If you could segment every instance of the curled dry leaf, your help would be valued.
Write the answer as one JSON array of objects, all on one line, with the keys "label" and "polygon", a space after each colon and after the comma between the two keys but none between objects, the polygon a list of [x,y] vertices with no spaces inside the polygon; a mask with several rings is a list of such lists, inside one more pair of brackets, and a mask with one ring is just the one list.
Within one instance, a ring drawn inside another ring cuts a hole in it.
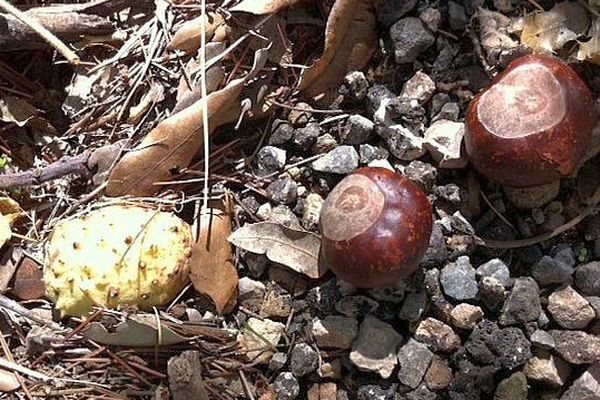
[{"label": "curled dry leaf", "polygon": [[157,322],[154,315],[134,315],[116,325],[114,332],[110,332],[101,324],[97,322],[93,322],[82,332],[82,336],[86,339],[102,344],[116,346],[146,347],[159,345],[166,346],[186,342],[192,339],[180,335],[176,333],[168,327],[166,322],[161,321],[160,328],[160,334],[157,326]]},{"label": "curled dry leaf", "polygon": [[546,12],[535,12],[523,18],[523,28],[520,39],[522,43],[537,52],[550,52],[562,48],[568,41],[575,40],[580,36],[586,33],[590,22],[585,8],[576,2],[565,1],[556,5],[550,10]]},{"label": "curled dry leaf", "polygon": [[164,89],[163,85],[157,82],[152,82],[148,91],[143,95],[138,104],[130,108],[129,112],[129,116],[127,122],[132,125],[136,125],[142,118],[147,111],[154,105],[164,99]]},{"label": "curled dry leaf", "polygon": [[364,68],[368,63],[377,47],[376,18],[374,14],[372,0],[336,0],[328,18],[325,35],[325,45],[323,55],[305,73],[300,88],[305,93],[313,97],[319,97],[338,85],[343,79],[347,72]]},{"label": "curled dry leaf", "polygon": [[318,235],[309,232],[292,229],[279,224],[267,222],[252,224],[247,224],[235,231],[228,240],[236,246],[248,251],[259,254],[265,254],[271,261],[282,264],[295,271],[314,279],[320,278],[327,270],[319,262],[319,256],[321,240]]},{"label": "curled dry leaf", "polygon": [[[201,33],[200,29],[202,20],[201,16],[185,22],[176,32],[167,47],[168,50],[173,51],[179,50],[187,54],[195,52],[199,49],[201,41]],[[205,30],[206,40],[210,41],[218,27],[224,23],[224,18],[218,13],[212,12],[207,14],[207,20],[205,24]]]},{"label": "curled dry leaf", "polygon": [[21,386],[19,381],[14,373],[4,370],[0,370],[0,393],[4,393],[11,392],[17,389]]},{"label": "curled dry leaf", "polygon": [[21,98],[13,96],[2,96],[0,99],[0,121],[8,123],[13,123],[20,127],[24,126],[33,118],[39,115],[38,110],[31,104]]},{"label": "curled dry leaf", "polygon": [[221,205],[217,208],[210,208],[202,209],[199,223],[200,229],[199,236],[192,251],[190,278],[196,290],[209,296],[213,301],[219,314],[227,311],[234,303],[238,280],[237,271],[233,263],[232,249],[227,239],[231,233],[231,212],[227,203]]},{"label": "curled dry leaf", "polygon": [[240,3],[230,9],[231,12],[246,12],[258,15],[274,14],[282,9],[293,5],[299,2],[301,0],[242,0]]},{"label": "curled dry leaf", "polygon": [[[202,99],[179,112],[160,122],[142,141],[139,146],[128,153],[118,162],[109,178],[106,190],[107,196],[117,196],[126,195],[145,196],[154,194],[159,188],[155,183],[161,181],[167,181],[172,177],[171,170],[175,168],[186,168],[203,144],[203,138]],[[225,87],[208,95],[207,99],[209,126],[211,132],[220,126],[236,119],[240,113],[238,98],[244,86],[245,82],[253,78],[257,72],[261,70],[266,60],[267,50],[261,49],[255,53],[253,69],[244,77],[232,81]]]},{"label": "curled dry leaf", "polygon": [[600,18],[596,18],[592,23],[588,35],[590,38],[587,42],[580,43],[578,52],[576,58],[583,61],[588,61],[592,62],[596,64],[600,64]]}]

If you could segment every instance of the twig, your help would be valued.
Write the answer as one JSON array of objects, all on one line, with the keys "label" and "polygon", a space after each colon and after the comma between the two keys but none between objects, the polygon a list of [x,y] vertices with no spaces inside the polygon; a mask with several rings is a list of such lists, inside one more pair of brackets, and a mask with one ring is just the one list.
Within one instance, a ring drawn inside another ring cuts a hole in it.
[{"label": "twig", "polygon": [[51,321],[42,318],[28,309],[27,309],[16,302],[12,300],[1,294],[0,295],[0,308],[2,307],[14,312],[26,318],[38,323],[49,327],[54,330],[61,331],[65,329],[61,325]]},{"label": "twig", "polygon": [[36,20],[15,7],[6,0],[0,0],[0,7],[7,12],[23,23],[27,25],[52,46],[67,59],[70,64],[77,66],[80,61],[79,57],[70,49],[57,37],[51,32],[43,26]]}]

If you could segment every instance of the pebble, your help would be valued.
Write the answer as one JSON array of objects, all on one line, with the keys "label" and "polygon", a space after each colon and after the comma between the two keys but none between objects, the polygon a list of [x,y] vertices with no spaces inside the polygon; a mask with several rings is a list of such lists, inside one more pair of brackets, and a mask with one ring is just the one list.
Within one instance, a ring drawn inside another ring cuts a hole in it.
[{"label": "pebble", "polygon": [[277,377],[273,383],[273,388],[275,391],[277,400],[294,400],[299,396],[300,392],[300,387],[298,381],[291,372],[281,372]]},{"label": "pebble", "polygon": [[491,277],[484,277],[480,283],[480,288],[481,298],[485,305],[491,310],[497,310],[501,306],[504,301],[505,297],[505,290],[504,286],[498,279]]},{"label": "pebble", "polygon": [[549,332],[554,339],[556,344],[556,350],[563,359],[572,364],[591,364],[600,362],[600,337],[581,331],[566,331],[553,330]]},{"label": "pebble", "polygon": [[269,139],[268,144],[272,146],[278,146],[283,145],[289,142],[292,138],[294,134],[294,129],[291,124],[284,120],[277,119],[273,122],[271,135]]},{"label": "pebble", "polygon": [[352,71],[345,75],[343,83],[345,87],[348,91],[348,95],[350,95],[356,101],[361,101],[365,98],[370,85],[365,75],[362,71]]},{"label": "pebble", "polygon": [[351,115],[347,120],[345,124],[341,129],[339,133],[340,143],[348,145],[359,145],[368,142],[373,133],[374,127],[374,123],[366,117],[356,114],[358,115]]},{"label": "pebble", "polygon": [[531,345],[521,330],[515,327],[501,328],[494,322],[487,320],[483,320],[475,326],[473,331],[465,343],[464,347],[476,364],[484,365],[499,364],[504,368],[511,370],[519,367],[524,364],[531,356]]},{"label": "pebble", "polygon": [[524,373],[519,371],[513,374],[499,383],[494,395],[494,400],[528,400],[528,390],[527,379]]},{"label": "pebble", "polygon": [[319,347],[328,348],[349,349],[358,333],[358,323],[355,318],[331,315],[321,319],[315,318],[312,323],[311,332],[316,342]]},{"label": "pebble", "polygon": [[286,353],[280,352],[275,352],[272,357],[270,361],[268,367],[270,371],[277,371],[284,367],[287,362],[287,357]]},{"label": "pebble", "polygon": [[541,305],[539,295],[539,288],[535,280],[529,277],[520,277],[515,280],[514,285],[510,294],[504,303],[499,320],[500,325],[511,325],[524,324],[528,322],[535,321],[539,318],[541,310]]},{"label": "pebble", "polygon": [[331,381],[327,383],[316,383],[311,386],[307,393],[307,400],[336,400],[337,396],[337,385]]},{"label": "pebble", "polygon": [[248,328],[238,335],[238,342],[241,349],[247,351],[244,353],[247,360],[260,363],[267,363],[274,353],[271,349],[261,350],[255,349],[262,349],[266,346],[265,339],[273,348],[277,345],[285,328],[284,324],[266,319],[261,319],[250,317],[246,323]]},{"label": "pebble", "polygon": [[320,134],[320,128],[318,123],[309,123],[304,127],[295,129],[293,135],[293,144],[301,151],[308,151],[315,143]]},{"label": "pebble", "polygon": [[572,265],[567,264],[561,261],[555,259],[549,256],[544,256],[531,268],[532,275],[537,282],[542,286],[553,284],[569,283],[574,270]]},{"label": "pebble", "polygon": [[510,276],[510,271],[507,265],[501,260],[497,258],[494,258],[483,264],[478,267],[476,271],[476,275],[480,280],[484,277],[492,277],[496,279],[506,288],[510,287],[512,283]]},{"label": "pebble", "polygon": [[297,198],[297,191],[298,187],[297,183],[288,176],[284,176],[274,181],[266,187],[266,191],[268,198],[277,203],[289,205],[294,204]]},{"label": "pebble", "polygon": [[387,27],[388,27],[397,21],[403,16],[409,12],[415,7],[417,0],[380,0],[375,2],[375,9],[378,21]]},{"label": "pebble", "polygon": [[389,156],[389,152],[383,148],[377,147],[367,144],[361,144],[359,147],[360,164],[368,164],[373,161],[378,160],[386,160]]},{"label": "pebble", "polygon": [[267,202],[259,206],[256,212],[256,217],[262,221],[268,221],[272,212],[272,208],[271,204]]},{"label": "pebble", "polygon": [[397,349],[402,340],[402,336],[390,325],[375,318],[374,316],[367,315],[360,326],[358,337],[354,342],[349,357],[350,360],[359,370],[375,372],[385,379],[390,377],[397,363]]},{"label": "pebble", "polygon": [[449,120],[441,119],[436,121],[425,131],[423,145],[428,151],[441,168],[462,168],[466,167],[468,160],[463,150],[462,144],[465,131],[465,125],[461,122],[456,122]]},{"label": "pebble", "polygon": [[291,371],[295,376],[300,377],[308,374],[314,371],[318,367],[319,359],[319,353],[306,343],[299,343],[293,347],[290,358],[290,367]]},{"label": "pebble", "polygon": [[428,349],[427,345],[419,342],[411,338],[408,342],[401,347],[398,353],[398,359],[400,370],[398,374],[398,378],[401,383],[414,389],[418,387],[422,380],[428,368],[433,357],[433,353]]},{"label": "pebble", "polygon": [[587,326],[596,315],[595,312],[587,300],[578,293],[571,287],[571,286],[567,286],[552,293],[548,298],[548,310],[556,322],[561,326],[567,329],[581,329]]},{"label": "pebble", "polygon": [[562,387],[565,383],[571,371],[571,367],[564,361],[558,357],[546,352],[542,352],[529,359],[523,370],[523,371],[529,380],[554,387]]},{"label": "pebble", "polygon": [[448,258],[448,251],[445,238],[438,222],[436,221],[433,225],[429,245],[421,261],[421,265],[428,268],[435,266],[439,266],[446,262]]},{"label": "pebble", "polygon": [[478,285],[475,278],[476,272],[467,256],[460,256],[456,261],[448,264],[441,270],[440,281],[445,294],[458,301],[473,299],[478,295]]},{"label": "pebble", "polygon": [[259,175],[263,176],[272,174],[280,171],[285,166],[286,160],[286,151],[273,146],[265,146],[259,150],[256,157],[257,161],[258,171]]},{"label": "pebble", "polygon": [[409,17],[399,20],[390,27],[390,36],[394,46],[395,61],[399,64],[412,63],[421,53],[435,43],[435,36],[428,30],[420,19],[413,17]]},{"label": "pebble", "polygon": [[399,314],[399,318],[410,322],[414,322],[420,319],[424,312],[427,304],[427,294],[421,290],[416,292],[409,292],[406,296],[402,304]]},{"label": "pebble", "polygon": [[427,26],[427,28],[433,32],[437,31],[441,22],[442,17],[441,12],[436,8],[430,7],[422,11],[419,17],[423,23]]},{"label": "pebble", "polygon": [[360,295],[355,295],[353,296],[345,296],[336,302],[335,307],[336,311],[348,317],[357,318],[373,313],[380,307],[378,302],[366,296]]},{"label": "pebble", "polygon": [[465,329],[470,330],[482,319],[484,315],[483,311],[480,307],[465,303],[463,303],[454,307],[451,313],[452,322],[454,326],[461,329]]},{"label": "pebble", "polygon": [[433,318],[428,318],[420,322],[415,332],[415,339],[428,345],[432,351],[436,352],[440,351],[445,352],[451,352],[460,346],[461,342],[460,337],[453,331],[451,327],[440,321]]},{"label": "pebble", "polygon": [[548,332],[541,330],[535,330],[530,336],[530,340],[533,346],[539,349],[546,350],[551,350],[555,348],[555,342],[552,336]]},{"label": "pebble", "polygon": [[597,319],[600,319],[600,297],[596,296],[589,296],[585,298],[587,300],[594,311]]},{"label": "pebble", "polygon": [[403,86],[400,96],[412,100],[416,100],[420,106],[421,105],[425,104],[434,94],[436,87],[435,83],[428,75],[421,71],[417,71]]},{"label": "pebble", "polygon": [[425,387],[422,386],[417,389],[406,394],[406,399],[409,400],[435,400],[439,397],[436,394],[430,391]]},{"label": "pebble", "polygon": [[460,108],[457,102],[448,102],[442,106],[438,114],[433,118],[432,123],[439,120],[443,120],[458,121],[460,114]]},{"label": "pebble", "polygon": [[298,219],[292,210],[286,205],[281,204],[271,209],[267,219],[271,222],[278,223],[290,228],[300,230],[302,229],[300,223]]},{"label": "pebble", "polygon": [[600,399],[600,364],[595,364],[582,374],[579,378],[575,380],[571,387],[567,390],[560,400],[595,400]]},{"label": "pebble", "polygon": [[342,364],[340,358],[337,358],[329,362],[325,361],[322,362],[317,370],[317,375],[322,378],[333,379],[341,379],[342,375]]},{"label": "pebble", "polygon": [[353,146],[339,146],[322,157],[312,163],[312,169],[316,171],[321,172],[340,174],[347,174],[354,171],[358,167],[359,157]]},{"label": "pebble", "polygon": [[377,112],[381,108],[385,108],[385,104],[386,104],[397,96],[394,93],[390,91],[386,85],[375,84],[377,85],[370,86],[368,90],[366,95],[369,109],[373,113]]},{"label": "pebble", "polygon": [[395,388],[391,387],[387,389],[377,385],[364,385],[359,387],[357,391],[357,400],[394,400],[395,396]]},{"label": "pebble", "polygon": [[320,214],[324,201],[322,197],[318,194],[314,193],[310,193],[306,198],[304,202],[304,207],[302,215],[302,225],[305,229],[309,230],[313,230],[317,228],[319,223]]},{"label": "pebble", "polygon": [[424,379],[427,387],[432,390],[439,390],[443,389],[447,387],[451,384],[453,376],[452,370],[448,363],[448,361],[436,355],[435,354],[426,373]]},{"label": "pebble", "polygon": [[432,165],[428,163],[423,162],[419,160],[415,160],[405,167],[403,175],[407,177],[412,181],[419,184],[423,188],[428,191],[432,188],[436,180],[438,174],[436,168]]},{"label": "pebble", "polygon": [[401,125],[392,125],[388,126],[381,126],[376,130],[378,135],[385,141],[390,153],[401,160],[406,161],[412,161],[424,155],[425,151],[423,147],[423,138],[415,135],[409,130]]},{"label": "pebble", "polygon": [[265,284],[259,281],[252,279],[248,277],[241,277],[238,282],[238,300],[242,301],[249,298],[254,297],[262,297],[264,294],[266,289]]},{"label": "pebble", "polygon": [[290,111],[288,115],[288,121],[293,125],[297,127],[300,126],[306,126],[311,117],[313,108],[309,104],[302,102],[298,102]]},{"label": "pebble", "polygon": [[595,261],[579,266],[575,272],[575,285],[582,294],[590,296],[600,296],[600,261]]},{"label": "pebble", "polygon": [[312,153],[316,155],[321,154],[327,153],[337,147],[338,143],[334,137],[330,133],[325,133],[317,138],[314,145],[312,147]]},{"label": "pebble", "polygon": [[451,0],[448,3],[448,20],[451,30],[461,30],[465,27],[468,22],[468,20],[465,9],[462,5]]}]

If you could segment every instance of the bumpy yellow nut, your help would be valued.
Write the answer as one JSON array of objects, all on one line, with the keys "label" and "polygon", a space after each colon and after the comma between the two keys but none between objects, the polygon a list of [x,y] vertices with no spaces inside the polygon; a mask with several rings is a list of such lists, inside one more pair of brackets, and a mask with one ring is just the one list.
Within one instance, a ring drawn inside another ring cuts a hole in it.
[{"label": "bumpy yellow nut", "polygon": [[62,315],[81,316],[91,311],[93,304],[113,309],[132,306],[144,311],[155,305],[163,305],[173,300],[189,281],[189,268],[192,245],[191,227],[174,214],[134,205],[111,205],[93,211],[83,217],[61,221],[53,230],[44,267],[44,278],[47,294]]}]

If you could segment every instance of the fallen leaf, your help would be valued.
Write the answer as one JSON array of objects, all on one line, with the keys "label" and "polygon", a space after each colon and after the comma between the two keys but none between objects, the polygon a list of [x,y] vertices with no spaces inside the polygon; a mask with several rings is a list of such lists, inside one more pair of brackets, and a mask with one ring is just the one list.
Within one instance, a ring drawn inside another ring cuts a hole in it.
[{"label": "fallen leaf", "polygon": [[17,389],[21,386],[19,381],[14,373],[4,370],[0,369],[0,393],[4,393],[11,392]]},{"label": "fallen leaf", "polygon": [[137,315],[130,316],[125,320],[116,325],[115,332],[109,332],[102,324],[95,322],[90,323],[86,329],[82,331],[82,336],[86,339],[102,344],[114,346],[148,347],[160,345],[165,346],[187,342],[190,338],[179,335],[168,328],[166,322],[161,321],[160,330],[160,342],[159,339],[159,333],[156,322],[156,318],[152,315]]},{"label": "fallen leaf", "polygon": [[150,86],[149,90],[143,95],[138,104],[130,108],[129,115],[127,120],[128,124],[135,125],[139,122],[147,111],[154,105],[164,99],[164,89],[163,85],[157,82],[153,82]]},{"label": "fallen leaf", "polygon": [[583,61],[589,61],[600,65],[600,18],[596,18],[592,23],[588,35],[590,38],[588,41],[580,43],[578,52],[576,58]]},{"label": "fallen leaf", "polygon": [[29,121],[31,119],[38,116],[39,112],[35,107],[23,99],[15,96],[2,96],[0,99],[0,121],[9,123],[13,123],[20,127],[25,126]]},{"label": "fallen leaf", "polygon": [[0,247],[4,245],[11,237],[12,236],[11,223],[11,219],[8,217],[4,215],[0,215]]},{"label": "fallen leaf", "polygon": [[537,52],[552,52],[561,48],[569,41],[575,40],[580,36],[587,32],[590,22],[585,8],[576,2],[565,1],[554,6],[551,10],[544,12],[535,12],[524,17],[523,22],[523,28],[520,39],[522,43]]},{"label": "fallen leaf", "polygon": [[319,97],[338,85],[348,72],[364,68],[368,63],[377,47],[376,19],[371,0],[337,0],[334,4],[328,18],[325,34],[325,45],[323,55],[305,73],[299,89],[313,97]]},{"label": "fallen leaf", "polygon": [[43,270],[39,264],[29,257],[24,257],[21,261],[14,277],[14,282],[12,292],[15,296],[22,300],[32,300],[41,298],[45,292],[45,287],[43,279]]},{"label": "fallen leaf", "polygon": [[[183,23],[173,36],[166,48],[170,51],[178,50],[188,54],[195,52],[200,48],[201,36],[200,26],[201,27],[202,18],[201,16]],[[218,13],[212,12],[207,14],[207,20],[205,26],[205,33],[207,42],[211,40],[217,28],[224,23],[224,18]]]},{"label": "fallen leaf", "polygon": [[268,222],[261,222],[253,224],[247,224],[235,231],[228,239],[234,245],[248,251],[259,254],[265,254],[271,261],[282,264],[295,271],[314,279],[320,278],[326,270],[319,262],[320,240],[319,236],[310,232],[291,229],[279,224]]},{"label": "fallen leaf", "polygon": [[[155,186],[155,182],[170,180],[174,168],[186,168],[203,144],[202,99],[190,106],[162,121],[144,138],[137,148],[130,151],[118,162],[109,178],[106,190],[107,196],[117,196],[126,195],[145,196],[154,194],[161,187]],[[251,79],[261,70],[265,63],[268,50],[263,49],[256,52],[252,70],[244,77],[232,81],[224,88],[212,93],[207,97],[209,124],[211,133],[220,126],[236,119],[240,112],[237,100],[244,86],[245,82]]]},{"label": "fallen leaf", "polygon": [[238,274],[233,262],[232,247],[226,240],[231,233],[231,211],[227,205],[223,204],[220,208],[207,208],[202,210],[200,216],[200,233],[192,251],[190,278],[195,289],[199,292],[208,295],[215,304],[217,312],[221,314],[229,309],[234,303],[238,282]]},{"label": "fallen leaf", "polygon": [[231,12],[245,12],[254,14],[259,15],[274,14],[281,10],[281,9],[289,7],[299,2],[301,0],[243,0],[238,4],[228,10]]},{"label": "fallen leaf", "polygon": [[14,274],[20,261],[23,256],[23,252],[21,248],[15,246],[11,246],[8,250],[4,251],[4,252],[0,261],[0,293],[4,293],[8,288]]}]

